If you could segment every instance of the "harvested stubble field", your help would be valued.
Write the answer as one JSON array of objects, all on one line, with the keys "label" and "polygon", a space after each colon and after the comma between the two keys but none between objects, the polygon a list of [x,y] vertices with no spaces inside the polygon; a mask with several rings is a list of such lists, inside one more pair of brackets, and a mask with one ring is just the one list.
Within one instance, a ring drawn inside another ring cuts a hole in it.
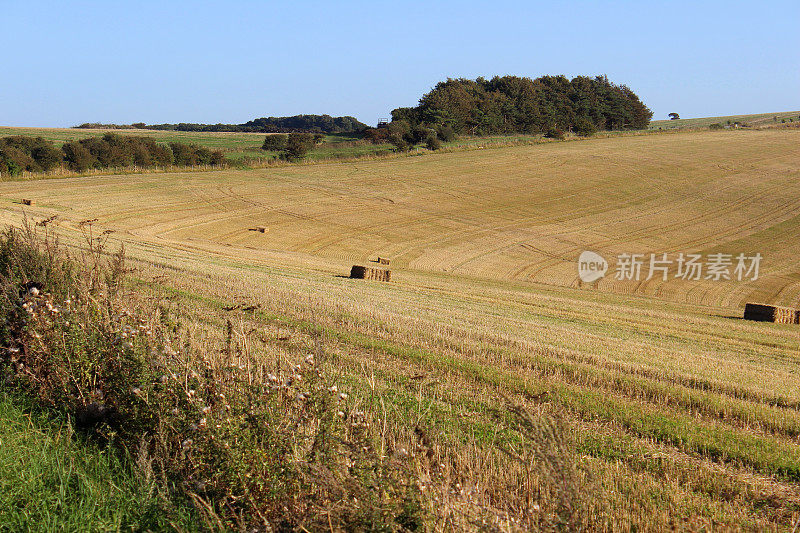
[{"label": "harvested stubble field", "polygon": [[[315,346],[314,329],[322,328],[326,358],[338,369],[340,385],[381,424],[390,449],[413,442],[415,426],[425,427],[446,460],[439,474],[451,489],[430,496],[450,519],[441,529],[463,527],[459,517],[491,510],[500,529],[514,530],[511,520],[563,508],[567,497],[570,521],[583,521],[600,530],[743,527],[791,530],[800,518],[800,388],[800,330],[795,326],[747,322],[737,319],[746,300],[797,306],[800,299],[800,212],[800,130],[763,130],[652,135],[481,150],[345,164],[328,164],[259,170],[47,180],[0,184],[4,222],[21,223],[20,197],[35,200],[24,212],[37,221],[54,215],[64,242],[81,243],[80,221],[93,218],[93,236],[110,229],[109,241],[124,243],[140,289],[166,299],[199,338],[218,343],[231,319],[236,343],[251,346],[255,356],[295,361]],[[761,278],[754,282],[618,282],[608,279],[580,288],[574,263],[583,249],[592,249],[611,259],[620,253],[741,252],[763,254]],[[534,413],[558,413],[566,419],[573,474],[548,477],[546,469],[526,470],[496,448],[506,437],[508,402],[527,406]],[[392,283],[344,279],[350,266],[378,256],[392,258]],[[525,498],[549,483],[562,486],[538,503]],[[239,303],[261,306],[252,312],[223,310]],[[265,235],[247,229],[260,225],[271,228]]]}]

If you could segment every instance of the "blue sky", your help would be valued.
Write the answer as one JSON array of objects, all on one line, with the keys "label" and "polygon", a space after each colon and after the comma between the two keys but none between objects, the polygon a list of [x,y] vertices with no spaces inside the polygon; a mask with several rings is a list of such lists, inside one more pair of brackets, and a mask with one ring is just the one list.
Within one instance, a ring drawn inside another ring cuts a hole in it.
[{"label": "blue sky", "polygon": [[412,105],[441,79],[511,74],[534,77],[546,74],[607,75],[612,82],[628,84],[661,119],[674,110],[685,117],[800,110],[800,1],[737,2],[669,1],[609,2],[557,1],[539,2],[461,2],[299,1],[285,3],[160,1],[48,2],[0,0],[0,45],[4,51],[0,79],[0,125],[66,127],[82,122],[169,122],[240,123],[256,117],[312,113],[354,116],[370,124],[396,107]]}]

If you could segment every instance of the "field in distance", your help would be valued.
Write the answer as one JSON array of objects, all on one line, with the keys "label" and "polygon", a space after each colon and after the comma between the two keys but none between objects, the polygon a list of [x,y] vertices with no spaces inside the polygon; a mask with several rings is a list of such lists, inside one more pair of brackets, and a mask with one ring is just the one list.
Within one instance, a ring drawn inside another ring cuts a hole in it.
[{"label": "field in distance", "polygon": [[[233,163],[245,163],[270,158],[277,153],[260,150],[267,134],[261,133],[235,132],[190,132],[140,129],[103,129],[0,127],[0,136],[20,135],[27,136],[40,136],[55,143],[59,146],[65,142],[111,133],[149,137],[160,143],[178,142],[198,145],[214,150],[222,150],[229,161]],[[334,157],[354,157],[377,154],[388,151],[390,145],[375,145],[359,139],[356,134],[325,134],[324,143],[309,154],[309,159],[324,159]]]},{"label": "field in distance", "polygon": [[[412,439],[416,423],[430,430],[433,439],[454,448],[453,464],[471,473],[470,487],[494,506],[522,504],[518,472],[495,448],[504,421],[496,418],[508,399],[540,413],[566,413],[580,476],[569,481],[592,497],[583,502],[596,527],[610,530],[633,524],[648,529],[756,528],[791,529],[800,515],[800,409],[798,331],[794,326],[746,322],[735,318],[745,300],[800,304],[800,188],[800,129],[710,131],[616,137],[366,161],[262,169],[41,180],[0,184],[1,220],[19,225],[24,213],[35,220],[56,216],[54,226],[66,243],[81,242],[80,221],[90,219],[93,238],[108,230],[111,244],[124,243],[139,282],[169,302],[191,329],[221,340],[231,319],[237,336],[257,331],[271,356],[300,361],[315,341],[304,324],[318,324],[325,332],[325,351],[352,397],[387,419],[389,439]],[[607,277],[594,285],[579,285],[575,260],[587,248],[612,259],[620,253],[762,253],[761,275],[757,281],[615,281]],[[392,258],[392,283],[345,279],[351,264],[365,263],[379,255]],[[259,305],[256,312],[226,311],[238,303]],[[453,496],[446,505],[468,505]]]},{"label": "field in distance", "polygon": [[767,126],[795,122],[800,122],[800,111],[783,112],[712,117],[692,118],[673,120],[657,120],[651,121],[649,128],[652,130],[664,129],[662,130],[706,128],[713,124],[719,124],[723,126],[737,122],[751,126]]}]

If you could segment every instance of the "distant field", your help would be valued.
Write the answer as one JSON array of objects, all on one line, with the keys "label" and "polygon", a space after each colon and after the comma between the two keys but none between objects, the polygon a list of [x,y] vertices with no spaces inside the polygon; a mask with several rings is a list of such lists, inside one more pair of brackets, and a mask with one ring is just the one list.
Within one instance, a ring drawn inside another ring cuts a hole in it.
[{"label": "distant field", "polygon": [[[223,150],[227,158],[234,162],[243,162],[247,160],[265,160],[276,155],[272,152],[266,152],[261,149],[266,133],[218,132],[186,132],[136,129],[119,130],[56,128],[34,128],[0,127],[0,136],[14,135],[41,136],[60,145],[67,141],[77,140],[92,136],[99,136],[109,132],[118,134],[151,137],[162,143],[176,142],[191,143],[213,149]],[[334,157],[355,157],[377,153],[389,149],[390,145],[374,145],[358,141],[357,137],[341,134],[339,135],[326,135],[324,144],[320,146],[309,154],[310,159],[322,159]]]},{"label": "distant field", "polygon": [[[362,406],[387,421],[386,437],[407,443],[418,423],[455,451],[451,461],[486,504],[502,509],[519,488],[519,470],[495,448],[504,420],[497,418],[509,399],[539,413],[564,412],[572,428],[577,463],[590,496],[586,504],[597,529],[622,530],[621,523],[644,530],[791,529],[800,516],[800,409],[798,327],[741,321],[743,302],[758,301],[800,305],[800,129],[765,129],[606,137],[585,141],[482,149],[377,160],[249,170],[95,177],[0,183],[1,221],[19,224],[24,213],[36,220],[54,215],[63,242],[80,243],[79,221],[93,218],[93,237],[108,229],[111,244],[124,243],[137,279],[179,314],[190,329],[214,340],[223,339],[229,319],[239,337],[265,346],[263,356],[296,361],[315,345],[310,324],[323,330],[326,356],[341,374],[340,382]],[[591,286],[577,282],[576,259],[587,248],[612,260],[620,253],[762,253],[762,273],[757,281],[614,281],[611,275]],[[367,264],[378,255],[392,258],[392,283],[346,280],[351,264]],[[234,303],[259,304],[256,312],[224,311]],[[468,505],[452,495],[446,505]],[[35,201],[30,208],[19,205],[21,197]],[[266,234],[248,230],[266,225]]]},{"label": "distant field", "polygon": [[717,123],[724,125],[735,122],[746,123],[752,126],[761,126],[779,123],[783,120],[789,123],[790,119],[796,122],[800,122],[800,111],[785,112],[727,116],[715,117],[691,118],[674,120],[659,120],[651,121],[650,125],[650,129],[678,129],[705,128],[712,124]]}]

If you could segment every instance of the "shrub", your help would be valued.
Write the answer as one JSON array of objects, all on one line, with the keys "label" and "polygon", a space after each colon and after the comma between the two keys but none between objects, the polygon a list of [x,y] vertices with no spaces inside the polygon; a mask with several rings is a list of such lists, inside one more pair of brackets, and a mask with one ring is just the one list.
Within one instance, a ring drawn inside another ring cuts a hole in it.
[{"label": "shrub", "polygon": [[262,146],[262,150],[271,151],[281,151],[285,150],[287,145],[288,135],[284,134],[271,134],[267,135]]},{"label": "shrub", "polygon": [[413,126],[409,135],[406,140],[411,144],[414,145],[424,142],[430,137],[436,135],[436,131],[432,129],[421,124],[416,124],[418,125]]},{"label": "shrub", "polygon": [[562,140],[565,138],[565,132],[557,127],[551,127],[545,132],[544,137],[546,138]]},{"label": "shrub", "polygon": [[382,127],[378,128],[368,128],[364,130],[364,137],[370,142],[374,144],[381,144],[389,142],[390,131],[388,127]]},{"label": "shrub", "polygon": [[174,164],[180,166],[193,166],[198,164],[198,160],[196,150],[194,150],[192,146],[181,143],[173,142],[168,144],[172,151]]},{"label": "shrub", "polygon": [[435,134],[431,134],[427,139],[425,144],[427,149],[432,150],[437,150],[441,148],[442,144],[441,140]]},{"label": "shrub", "polygon": [[437,127],[437,134],[439,138],[444,142],[451,142],[455,140],[457,136],[453,127],[448,124],[444,124]]},{"label": "shrub", "polygon": [[575,122],[574,126],[574,130],[577,135],[586,137],[594,135],[597,131],[595,124],[589,119],[585,117],[579,117]]},{"label": "shrub", "polygon": [[713,123],[709,125],[709,129],[712,130],[719,130],[723,129],[723,125],[719,123]]},{"label": "shrub", "polygon": [[413,146],[402,136],[394,134],[389,136],[389,142],[395,146],[396,151],[403,152],[410,150]]},{"label": "shrub", "polygon": [[23,151],[13,146],[7,146],[0,149],[0,173],[4,173],[12,176],[16,176],[23,171],[34,171],[36,168],[35,162],[32,157]]},{"label": "shrub", "polygon": [[84,145],[76,141],[71,141],[62,145],[62,151],[64,155],[64,159],[70,169],[75,171],[82,172],[92,167],[95,163],[96,159]]},{"label": "shrub", "polygon": [[309,133],[291,133],[288,135],[286,147],[283,152],[283,157],[289,161],[298,161],[303,159],[312,148],[314,144],[314,136]]},{"label": "shrub", "polygon": [[[31,172],[48,171],[61,164],[62,159],[61,154],[50,142],[41,137],[11,136],[0,139],[0,152],[3,160],[13,162],[14,168]],[[5,166],[8,171],[10,167],[7,162]]]}]

